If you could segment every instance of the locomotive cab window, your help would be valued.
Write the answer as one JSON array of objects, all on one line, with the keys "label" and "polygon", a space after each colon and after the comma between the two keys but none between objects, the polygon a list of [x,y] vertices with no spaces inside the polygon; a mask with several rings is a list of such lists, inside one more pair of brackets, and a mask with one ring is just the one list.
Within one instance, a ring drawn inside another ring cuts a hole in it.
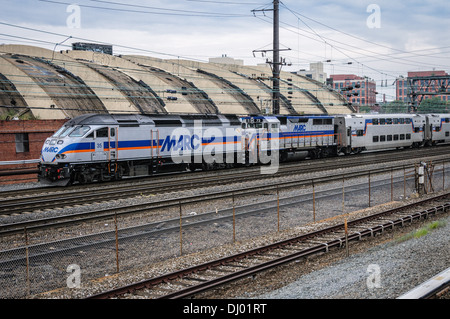
[{"label": "locomotive cab window", "polygon": [[96,132],[96,138],[101,138],[108,137],[108,128],[106,127],[104,128],[98,129]]},{"label": "locomotive cab window", "polygon": [[71,132],[69,136],[72,137],[81,137],[85,135],[89,130],[90,132],[90,127],[88,126],[80,126],[82,127],[77,127]]}]

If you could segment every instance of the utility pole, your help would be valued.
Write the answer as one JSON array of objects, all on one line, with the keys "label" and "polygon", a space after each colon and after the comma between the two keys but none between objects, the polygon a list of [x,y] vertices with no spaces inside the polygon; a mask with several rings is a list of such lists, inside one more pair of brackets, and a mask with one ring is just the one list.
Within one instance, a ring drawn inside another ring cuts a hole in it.
[{"label": "utility pole", "polygon": [[[279,0],[273,0],[273,9],[252,10],[253,13],[260,11],[273,11],[273,21],[274,19],[273,28],[273,61],[270,63],[267,59],[267,63],[271,64],[272,72],[272,114],[280,114],[280,75],[281,67],[283,63],[280,58],[280,51],[286,51],[291,49],[280,49],[279,46]],[[254,50],[253,53],[258,52],[263,52],[263,57],[266,52],[272,50]]]},{"label": "utility pole", "polygon": [[279,51],[279,0],[273,0],[273,9],[274,13],[273,18],[274,22],[273,27],[273,66],[272,70],[273,74],[273,114],[280,114],[280,68],[281,70]]}]

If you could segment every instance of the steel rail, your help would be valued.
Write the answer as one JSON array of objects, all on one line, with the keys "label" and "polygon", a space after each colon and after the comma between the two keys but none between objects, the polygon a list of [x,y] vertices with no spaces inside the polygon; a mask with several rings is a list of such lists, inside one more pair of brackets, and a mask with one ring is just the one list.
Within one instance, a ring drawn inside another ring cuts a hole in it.
[{"label": "steel rail", "polygon": [[[355,166],[354,159],[346,157],[342,159],[338,158],[342,163],[336,165],[336,161],[323,161],[305,162],[293,164],[287,163],[280,168],[278,173],[269,175],[264,174],[254,175],[260,168],[252,167],[242,171],[229,173],[219,170],[214,172],[223,172],[220,176],[215,175],[211,176],[195,176],[185,179],[174,181],[164,181],[155,176],[158,180],[149,181],[136,186],[122,185],[117,186],[116,183],[112,183],[112,187],[106,189],[104,184],[89,184],[84,186],[90,186],[97,187],[110,192],[114,192],[117,196],[121,191],[123,196],[127,196],[131,193],[148,192],[163,192],[178,187],[178,189],[185,189],[194,184],[200,185],[208,182],[212,184],[236,182],[238,180],[244,181],[250,178],[254,180],[255,176],[259,179],[264,179],[286,175],[297,174],[304,171],[310,172],[330,169],[343,168]],[[39,201],[43,203],[57,196],[63,197],[68,191],[73,197],[77,194],[81,196],[92,195],[93,190],[84,190],[85,187],[76,186],[68,188],[62,188],[65,190],[58,193],[43,193],[43,191],[55,192],[59,187],[37,188],[28,189],[21,191],[8,191],[0,192],[4,200],[0,200],[0,210],[10,209],[14,212],[17,212],[14,207],[19,207],[24,206],[27,202],[31,205]],[[406,154],[402,152],[392,154],[398,156],[391,156],[385,157],[380,154],[364,154],[368,156],[363,160],[358,156],[359,161],[357,165],[368,165],[373,163],[390,162],[406,158],[410,159],[412,154]],[[34,196],[35,200],[33,203],[33,198],[26,199],[22,202],[15,204],[13,203],[21,200],[16,198],[8,199],[7,197],[13,195],[17,197],[31,192],[40,192]],[[438,156],[443,155],[448,152],[447,147],[434,150],[438,152],[431,156]],[[129,188],[131,192],[125,192],[122,188]],[[70,195],[67,200],[71,200]],[[418,157],[418,154],[413,155]]]},{"label": "steel rail", "polygon": [[[169,282],[203,270],[210,269],[219,266],[225,265],[230,262],[241,260],[244,258],[260,254],[264,252],[291,245],[305,240],[310,238],[314,238],[323,234],[344,230],[345,224],[340,224],[317,231],[271,244],[263,247],[259,247],[251,250],[215,260],[136,283],[101,293],[90,296],[87,299],[103,299],[115,297],[145,288],[150,288],[162,283]],[[319,244],[273,260],[269,261],[223,276],[191,286],[163,296],[160,298],[169,298],[171,299],[187,297],[257,273],[298,259],[305,256],[324,251],[328,252],[330,248],[343,245],[345,237],[339,237],[330,241]],[[405,222],[430,216],[429,215],[447,211],[450,207],[450,202],[446,204],[419,212],[387,222],[352,233],[347,238],[348,241],[359,240],[363,237],[368,236],[373,236],[378,232],[382,232],[386,229],[401,225],[403,226]],[[402,210],[410,209],[415,206],[425,204],[432,201],[448,197],[450,193],[438,196],[400,207],[388,210],[369,216],[353,220],[347,223],[349,227],[373,220],[380,217],[396,213]]]},{"label": "steel rail", "polygon": [[[9,201],[0,201],[0,214],[10,214],[33,210],[60,207],[62,202],[66,206],[82,203],[103,202],[108,200],[112,193],[114,194],[114,200],[136,194],[161,193],[167,191],[173,191],[178,187],[185,189],[190,181],[175,181],[166,183],[165,188],[160,185],[126,187],[122,187],[114,191],[110,189],[94,192],[91,190],[78,192],[78,194],[58,194],[39,196],[39,198],[23,199],[16,199]],[[342,177],[351,178],[359,177],[369,174],[380,174],[390,170],[396,170],[406,167],[401,164],[378,169],[366,169],[351,173],[331,173],[328,177],[314,178],[314,183],[320,183],[334,181]],[[263,188],[266,190],[272,190],[278,188],[286,188],[294,186],[302,186],[312,182],[312,179],[298,181],[276,182],[259,186],[253,186],[240,188],[239,194],[251,194]],[[232,196],[237,191],[222,191],[192,196],[188,198],[182,198],[182,200],[192,203],[200,200],[206,197],[210,199],[224,198]],[[207,178],[211,184],[207,184],[205,180],[199,182],[202,187],[236,182],[235,176],[229,177],[212,176]],[[195,185],[194,182],[190,182],[190,186]],[[309,172],[314,171],[310,167]],[[98,198],[106,198],[101,200]]]},{"label": "steel rail", "polygon": [[[238,192],[232,191],[220,192],[190,196],[181,197],[174,199],[167,199],[148,203],[128,205],[115,208],[98,209],[93,211],[37,219],[0,225],[0,236],[17,233],[21,233],[25,227],[29,230],[35,230],[48,228],[93,220],[99,220],[117,215],[117,216],[141,213],[157,209],[163,209],[186,204],[196,203],[204,201],[206,196],[207,200],[228,198],[231,196],[236,196],[252,195],[260,192],[262,186],[254,187],[242,188],[242,191]],[[263,190],[272,190],[311,185],[312,180],[305,180],[298,182],[289,182],[272,185],[265,185]],[[323,178],[314,179],[315,185],[342,180],[342,174],[336,174],[336,176]],[[360,187],[366,188],[366,183],[362,184],[347,186],[347,192],[356,187],[358,191],[362,190]],[[316,192],[317,196],[322,192],[326,192],[335,191],[341,193],[340,188],[335,188],[324,191]],[[384,186],[376,184],[381,181],[375,182],[370,187]],[[276,200],[268,200],[260,204],[266,204],[272,202]],[[290,199],[289,197],[279,199],[283,201]],[[356,176],[348,175],[348,178]],[[306,197],[312,194],[305,194]],[[390,171],[389,167],[386,171]],[[241,206],[235,209],[242,208]],[[360,174],[364,175],[364,172]]]},{"label": "steel rail", "polygon": [[[116,241],[114,230],[107,231],[60,240],[49,243],[42,243],[27,246],[29,253],[28,257],[30,261],[40,260],[48,256],[53,255],[58,252],[66,252],[109,244]],[[152,236],[173,231],[179,231],[179,218],[166,219],[137,226],[132,226],[121,230],[122,234],[118,237],[121,241],[144,237]],[[184,230],[202,225],[226,221],[232,218],[231,212],[234,208],[228,208],[217,212],[216,211],[194,215],[184,216],[181,220],[189,222],[183,225]],[[73,223],[84,222],[90,219],[102,219],[120,214],[116,212],[110,212],[111,209],[104,209],[102,216],[89,216],[81,219],[57,222],[56,224],[33,226],[24,222],[10,225],[11,226],[18,226],[18,228],[0,231],[0,236],[8,234],[23,233],[26,225],[28,225],[27,232],[35,231],[53,227],[61,226]],[[270,211],[277,208],[277,205],[266,207],[260,207],[265,204],[272,203],[277,203],[277,199],[261,202],[256,209],[252,204],[235,207],[235,218],[245,217]],[[26,259],[23,253],[24,247],[19,247],[0,251],[0,255],[4,254],[13,256],[17,255],[21,257],[5,260],[0,260],[0,265],[7,265],[22,262]],[[326,197],[340,195],[339,189],[325,190],[317,193],[316,199],[320,199]],[[286,203],[280,203],[278,207],[285,207],[296,205],[309,199],[302,200]],[[57,246],[62,246],[49,252],[44,250],[39,247],[46,247],[50,244]],[[280,199],[281,201],[299,198],[298,195]],[[137,213],[134,210],[120,213],[121,214],[126,214]],[[357,184],[351,186],[357,189],[354,191],[360,191]],[[137,211],[144,211],[148,209],[145,206]],[[250,210],[238,212],[244,208],[252,208]],[[162,223],[167,227],[161,228],[157,227]],[[79,215],[88,215],[88,213],[82,213]],[[326,193],[321,197],[319,193]],[[329,191],[337,191],[330,194]],[[206,219],[211,216],[214,218]],[[80,245],[81,240],[84,244]]]}]

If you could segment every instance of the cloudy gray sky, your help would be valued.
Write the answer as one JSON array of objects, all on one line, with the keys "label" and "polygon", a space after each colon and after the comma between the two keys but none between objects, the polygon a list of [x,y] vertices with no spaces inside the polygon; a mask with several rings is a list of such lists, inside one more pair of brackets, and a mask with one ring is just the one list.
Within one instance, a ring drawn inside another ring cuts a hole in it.
[{"label": "cloudy gray sky", "polygon": [[[266,58],[259,54],[254,57],[252,50],[272,49],[272,11],[260,11],[272,8],[272,1],[246,0],[174,0],[170,1],[148,0],[80,0],[76,2],[71,0],[0,0],[0,43],[30,44],[53,49],[57,43],[67,40],[56,49],[64,49],[73,42],[84,41],[94,41],[114,44],[114,54],[140,54],[163,58],[179,57],[203,61],[226,54],[230,57],[242,59],[250,66],[265,62]],[[292,50],[280,53],[291,66],[284,66],[282,70],[291,71],[309,68],[309,62],[323,61],[327,74],[355,74],[372,78],[377,81],[378,91],[387,94],[387,100],[393,99],[392,84],[397,76],[406,75],[408,71],[427,70],[444,70],[450,73],[450,3],[446,0],[401,1],[375,0],[350,1],[312,0],[282,0],[280,4],[280,36],[281,48]],[[388,88],[380,87],[382,81],[389,84]]]}]

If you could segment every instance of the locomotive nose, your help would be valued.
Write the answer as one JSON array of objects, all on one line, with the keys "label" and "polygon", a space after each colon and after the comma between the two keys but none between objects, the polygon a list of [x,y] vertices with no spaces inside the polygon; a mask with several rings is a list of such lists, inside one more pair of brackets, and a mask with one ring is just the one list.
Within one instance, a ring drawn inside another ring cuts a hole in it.
[{"label": "locomotive nose", "polygon": [[47,139],[41,151],[41,160],[44,162],[50,162],[54,161],[55,157],[55,156],[58,152],[59,148],[59,146],[57,146],[57,140],[55,139]]}]

